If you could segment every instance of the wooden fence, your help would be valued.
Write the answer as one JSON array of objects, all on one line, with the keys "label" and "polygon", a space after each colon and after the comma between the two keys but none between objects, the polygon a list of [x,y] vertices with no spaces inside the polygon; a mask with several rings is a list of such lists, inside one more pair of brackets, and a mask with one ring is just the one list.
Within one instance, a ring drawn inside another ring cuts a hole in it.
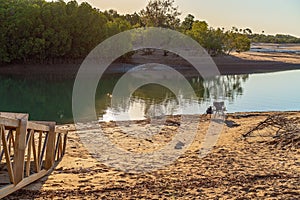
[{"label": "wooden fence", "polygon": [[28,121],[28,114],[6,113],[0,113],[0,199],[17,190],[39,179],[52,171],[52,170],[61,159],[65,152],[67,137],[67,131],[59,130],[55,128],[56,122],[48,122]]}]

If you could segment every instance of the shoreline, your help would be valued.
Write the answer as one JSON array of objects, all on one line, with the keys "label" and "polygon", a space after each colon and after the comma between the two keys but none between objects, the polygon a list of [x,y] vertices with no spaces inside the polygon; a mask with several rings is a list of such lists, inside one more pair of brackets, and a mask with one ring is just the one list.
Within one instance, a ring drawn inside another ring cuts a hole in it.
[{"label": "shoreline", "polygon": [[[277,114],[290,114],[299,113],[300,111],[300,110],[287,110],[279,111],[281,110],[262,111],[258,111],[252,110],[254,111],[247,111],[225,112],[225,117],[231,117],[237,115],[258,115]],[[121,120],[115,121],[117,120],[111,120],[107,121],[101,120],[97,121],[101,124],[110,123],[144,123],[142,122],[149,123],[150,121],[150,119],[135,119],[133,120]],[[184,114],[168,115],[164,116],[168,119],[169,118],[179,118],[182,116],[196,116],[201,118],[202,117],[206,116],[206,114],[205,113],[202,113],[198,114]],[[63,123],[61,124],[56,124],[59,126],[75,126],[74,123]]]},{"label": "shoreline", "polygon": [[[296,70],[300,69],[300,55],[295,54],[281,53],[244,52],[242,53],[234,53],[229,56],[222,56],[212,57],[222,75],[233,75],[244,74],[263,73],[280,71],[291,70]],[[44,65],[27,65],[15,64],[13,65],[0,66],[0,75],[4,76],[21,77],[26,78],[47,77],[55,79],[74,79],[81,64],[66,64]],[[157,51],[152,55],[145,56],[138,53],[133,56],[130,60],[125,63],[123,62],[113,62],[106,71],[104,76],[121,75],[133,67],[146,63],[159,63],[169,65],[183,74],[187,77],[191,77],[198,73],[187,61],[171,53],[167,56],[163,56],[162,52]]]}]

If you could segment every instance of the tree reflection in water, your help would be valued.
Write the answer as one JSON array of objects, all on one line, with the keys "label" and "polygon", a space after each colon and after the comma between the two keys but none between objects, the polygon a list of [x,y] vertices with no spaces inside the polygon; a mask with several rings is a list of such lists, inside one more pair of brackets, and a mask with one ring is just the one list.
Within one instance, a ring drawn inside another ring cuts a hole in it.
[{"label": "tree reflection in water", "polygon": [[[185,111],[182,107],[194,106],[194,111],[198,109],[197,105],[212,101],[218,97],[225,99],[231,102],[238,96],[243,95],[243,90],[242,86],[244,82],[246,82],[250,75],[226,75],[220,76],[205,81],[200,77],[189,78],[188,80],[194,91],[197,96],[196,100],[193,96],[183,98],[180,94],[178,100],[176,95],[166,87],[156,84],[148,84],[141,87],[131,94],[130,99],[122,99],[118,104],[113,107],[108,107],[106,112],[110,113],[103,118],[108,119],[116,119],[108,115],[122,116],[123,113],[124,118],[120,117],[118,119],[125,120],[129,113],[130,116],[135,116],[134,119],[139,118],[160,118],[167,115],[177,114],[183,111],[185,113],[189,111]],[[177,81],[174,80],[174,84],[181,85]],[[179,86],[177,93],[181,94]]]},{"label": "tree reflection in water", "polygon": [[[231,101],[243,93],[242,83],[248,80],[248,75],[231,75],[229,76],[221,76],[209,81],[204,82],[200,77],[190,78],[189,81],[197,96],[197,98],[188,97],[184,99],[177,99],[175,95],[168,89],[159,85],[154,84],[142,86],[133,93],[129,99],[125,99],[119,104],[113,108],[111,106],[111,94],[119,78],[116,76],[102,79],[98,87],[95,97],[95,108],[100,120],[113,114],[120,114],[130,112],[137,115],[136,118],[159,117],[166,115],[177,114],[181,112],[178,106],[180,102],[184,105],[200,105],[214,97],[216,90],[211,89],[221,84],[225,92],[225,98]],[[38,120],[55,121],[59,123],[72,123],[72,98],[73,80],[50,80],[45,77],[39,77],[39,79],[24,79],[9,77],[0,77],[0,110],[8,112],[22,112],[29,113],[32,120]],[[180,82],[173,81],[177,86],[180,94]]]}]

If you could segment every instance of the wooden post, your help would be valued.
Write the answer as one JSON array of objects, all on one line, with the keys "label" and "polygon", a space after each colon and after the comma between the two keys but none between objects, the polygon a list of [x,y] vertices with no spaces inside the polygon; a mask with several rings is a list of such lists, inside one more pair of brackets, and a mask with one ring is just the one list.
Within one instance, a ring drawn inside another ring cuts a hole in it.
[{"label": "wooden post", "polygon": [[27,118],[23,119],[20,119],[19,127],[17,128],[15,141],[14,160],[14,170],[15,180],[15,184],[17,184],[22,181],[22,180],[24,177],[24,161],[25,157],[26,141],[27,123],[28,119]]},{"label": "wooden post", "polygon": [[45,165],[45,169],[47,170],[51,168],[54,164],[55,156],[55,141],[56,137],[55,128],[55,123],[50,125],[50,130],[48,134],[48,140],[46,152]]},{"label": "wooden post", "polygon": [[49,132],[48,134],[47,132],[44,140],[43,145],[41,152],[41,155],[39,157],[39,163],[40,169],[42,169],[44,156],[46,151],[48,139]]},{"label": "wooden post", "polygon": [[34,130],[30,130],[27,143],[27,154],[26,169],[26,175],[27,177],[30,176],[30,171],[31,157],[31,153],[32,141],[34,133]]},{"label": "wooden post", "polygon": [[34,172],[38,172],[40,171],[39,160],[39,155],[37,155],[35,143],[35,137],[33,136],[35,136],[33,133],[32,138],[32,144],[29,145],[32,145],[33,151],[34,160],[35,168],[36,171]]},{"label": "wooden post", "polygon": [[59,148],[60,140],[61,136],[60,138],[61,134],[62,133],[57,133],[57,138],[56,142],[55,151],[54,155],[58,156],[56,158],[58,161],[59,157]]},{"label": "wooden post", "polygon": [[67,140],[67,133],[65,133],[64,136],[63,146],[62,155],[64,155],[66,150]]},{"label": "wooden post", "polygon": [[40,131],[39,133],[39,137],[38,148],[38,154],[37,152],[39,159],[41,155],[42,143],[42,133],[44,132]]}]

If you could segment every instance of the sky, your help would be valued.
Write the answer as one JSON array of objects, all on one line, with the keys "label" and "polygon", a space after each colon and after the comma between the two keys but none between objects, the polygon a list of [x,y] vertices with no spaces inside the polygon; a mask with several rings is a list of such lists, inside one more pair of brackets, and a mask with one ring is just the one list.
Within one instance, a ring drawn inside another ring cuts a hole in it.
[{"label": "sky", "polygon": [[[183,19],[188,14],[194,15],[196,19],[207,21],[210,26],[216,28],[218,27],[228,29],[234,26],[240,28],[249,28],[256,33],[260,33],[263,31],[267,34],[288,34],[300,37],[300,0],[175,0],[175,5],[178,6],[180,12],[182,13],[181,18]],[[124,14],[137,12],[146,7],[148,0],[77,0],[78,2],[82,2],[86,1],[94,7],[104,10],[113,9],[118,11],[118,13]]]}]

